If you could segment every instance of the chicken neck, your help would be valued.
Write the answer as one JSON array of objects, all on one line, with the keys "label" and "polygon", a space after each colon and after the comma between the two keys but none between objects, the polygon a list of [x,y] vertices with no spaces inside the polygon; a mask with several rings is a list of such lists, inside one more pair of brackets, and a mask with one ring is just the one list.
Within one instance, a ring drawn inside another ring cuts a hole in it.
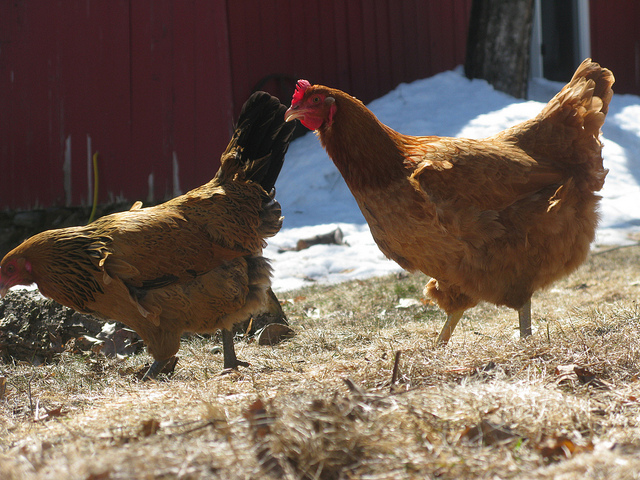
[{"label": "chicken neck", "polygon": [[365,188],[382,188],[407,176],[404,164],[404,156],[400,148],[402,135],[383,124],[361,102],[343,93],[336,100],[337,109],[332,123],[323,125],[318,131],[320,141],[346,181],[352,192]]}]

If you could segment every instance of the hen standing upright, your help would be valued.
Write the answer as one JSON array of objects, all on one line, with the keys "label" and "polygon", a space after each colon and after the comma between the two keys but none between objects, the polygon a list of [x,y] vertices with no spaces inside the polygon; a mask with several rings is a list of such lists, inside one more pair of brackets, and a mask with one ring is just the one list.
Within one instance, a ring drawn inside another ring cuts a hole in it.
[{"label": "hen standing upright", "polygon": [[482,140],[428,136],[421,137],[402,135],[383,124],[357,99],[341,91],[299,80],[291,105],[285,115],[287,121],[298,119],[311,130],[316,130],[322,144],[342,174],[371,229],[371,233],[382,252],[408,270],[419,270],[432,277],[424,290],[447,314],[447,321],[438,338],[439,345],[447,343],[463,312],[482,300],[518,309],[521,337],[531,334],[530,300],[533,293],[574,270],[585,260],[594,237],[598,219],[597,204],[607,171],[603,168],[599,136],[612,96],[613,74],[587,58],[578,68],[570,82],[552,99],[537,117]]},{"label": "hen standing upright", "polygon": [[244,105],[233,136],[221,158],[221,168],[209,183],[158,206],[141,208],[138,202],[131,210],[102,217],[89,225],[46,231],[31,237],[7,254],[0,264],[0,296],[4,296],[11,286],[36,283],[42,294],[78,311],[123,322],[140,334],[155,360],[144,378],[153,378],[179,349],[181,334],[186,331],[202,333],[223,329],[224,368],[234,368],[241,364],[236,358],[231,333],[225,329],[257,312],[269,301],[271,269],[268,260],[262,256],[265,239],[276,234],[282,226],[281,207],[274,198],[274,185],[280,171],[294,125],[284,123],[284,107],[277,98],[258,91]]}]

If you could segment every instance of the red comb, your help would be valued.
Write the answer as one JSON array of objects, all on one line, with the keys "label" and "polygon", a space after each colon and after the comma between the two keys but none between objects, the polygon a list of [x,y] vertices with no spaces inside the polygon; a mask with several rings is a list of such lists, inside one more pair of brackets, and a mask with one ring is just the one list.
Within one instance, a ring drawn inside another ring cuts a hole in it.
[{"label": "red comb", "polygon": [[302,99],[307,88],[309,88],[311,85],[309,81],[303,79],[299,79],[297,83],[295,92],[294,92],[292,100],[292,103],[296,103],[300,101]]}]

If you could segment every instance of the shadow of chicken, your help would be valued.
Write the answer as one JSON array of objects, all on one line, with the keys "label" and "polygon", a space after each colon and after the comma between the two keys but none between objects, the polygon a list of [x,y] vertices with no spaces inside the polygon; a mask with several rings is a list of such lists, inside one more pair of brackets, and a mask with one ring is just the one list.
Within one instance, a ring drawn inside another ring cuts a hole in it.
[{"label": "shadow of chicken", "polygon": [[438,338],[438,344],[446,344],[464,312],[482,300],[518,310],[521,336],[531,335],[531,297],[533,293],[575,270],[586,258],[595,235],[598,218],[597,207],[607,170],[603,168],[602,147],[599,136],[612,96],[613,74],[587,58],[578,68],[570,82],[550,101],[538,116],[485,139],[474,139],[402,135],[383,124],[359,100],[339,90],[299,80],[286,120],[298,119],[308,128],[316,131],[321,143],[343,176],[370,227],[372,235],[382,252],[407,270],[423,272],[431,277],[424,292],[447,313],[447,321]]},{"label": "shadow of chicken", "polygon": [[209,183],[160,205],[144,208],[139,201],[128,211],[105,216],[87,225],[46,231],[29,238],[6,255],[0,264],[0,295],[4,296],[11,286],[36,284],[43,295],[73,309],[105,319],[118,320],[132,328],[141,336],[154,360],[143,379],[154,378],[178,351],[182,332],[208,333],[223,329],[224,368],[247,365],[236,358],[231,331],[232,325],[260,312],[273,300],[270,288],[271,268],[268,260],[261,255],[267,238],[276,234],[282,226],[281,207],[275,199],[274,184],[279,174],[294,126],[284,123],[284,107],[277,99],[264,92],[256,92],[244,104],[234,134],[221,158],[221,168]]}]

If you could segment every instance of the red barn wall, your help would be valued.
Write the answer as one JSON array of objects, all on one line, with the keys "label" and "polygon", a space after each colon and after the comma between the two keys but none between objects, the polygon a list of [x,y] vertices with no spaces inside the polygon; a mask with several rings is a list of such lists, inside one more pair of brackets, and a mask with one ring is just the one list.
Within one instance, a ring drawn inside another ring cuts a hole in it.
[{"label": "red barn wall", "polygon": [[590,7],[591,51],[593,59],[613,71],[616,81],[613,88],[616,93],[628,93],[640,95],[640,2],[624,0],[590,0]]},{"label": "red barn wall", "polygon": [[[279,85],[288,86],[286,94],[292,92],[295,81],[300,78],[342,89],[367,102],[389,91],[400,83],[423,78],[464,63],[468,22],[471,0],[436,1],[414,0],[395,2],[388,0],[309,0],[302,3],[297,0],[285,0],[257,3],[251,0],[237,0],[229,3],[230,52],[233,78],[233,92],[236,110],[256,85],[273,89],[278,93]],[[259,82],[271,74],[279,74],[277,80]],[[259,8],[259,13],[249,16],[245,13],[252,8]],[[291,97],[284,97],[283,101],[288,103]]]},{"label": "red barn wall", "polygon": [[229,138],[234,118],[253,89],[266,89],[288,103],[297,77],[341,88],[368,102],[401,83],[425,77],[463,63],[471,0],[431,1],[352,0],[264,1],[156,0],[17,0],[0,4],[0,208],[31,208],[39,206],[91,203],[93,183],[92,154],[98,152],[99,202],[121,199],[160,200],[207,182],[217,170],[220,155]]}]

